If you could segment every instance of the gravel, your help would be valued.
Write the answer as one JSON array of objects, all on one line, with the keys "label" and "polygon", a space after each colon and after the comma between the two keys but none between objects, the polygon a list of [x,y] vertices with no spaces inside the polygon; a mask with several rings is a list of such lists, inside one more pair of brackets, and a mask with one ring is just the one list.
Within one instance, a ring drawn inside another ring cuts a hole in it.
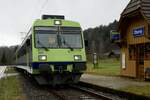
[{"label": "gravel", "polygon": [[89,95],[89,94],[75,89],[69,88],[69,87],[65,85],[63,86],[59,86],[54,88],[50,86],[40,86],[32,79],[28,79],[30,78],[25,77],[22,75],[20,75],[19,78],[21,85],[21,87],[23,91],[23,93],[27,99],[28,100],[62,100],[62,99],[59,98],[62,97],[63,97],[63,100],[97,100],[102,100],[99,98],[93,97]]}]

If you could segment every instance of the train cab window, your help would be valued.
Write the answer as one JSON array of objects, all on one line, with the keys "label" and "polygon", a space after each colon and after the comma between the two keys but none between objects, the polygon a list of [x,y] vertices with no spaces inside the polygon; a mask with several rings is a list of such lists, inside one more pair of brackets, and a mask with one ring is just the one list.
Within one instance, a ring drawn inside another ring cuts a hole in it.
[{"label": "train cab window", "polygon": [[35,44],[37,48],[43,48],[41,47],[52,48],[73,48],[71,49],[76,48],[82,48],[82,41],[81,28],[79,27],[59,27],[61,28],[55,27],[35,27]]},{"label": "train cab window", "polygon": [[129,45],[129,60],[135,60],[136,58],[136,49],[135,51],[136,47],[135,45]]},{"label": "train cab window", "polygon": [[61,47],[64,48],[72,47],[73,48],[82,48],[82,43],[81,28],[79,27],[61,27],[61,39],[62,43]]},{"label": "train cab window", "polygon": [[49,48],[54,48],[58,47],[57,39],[58,41],[57,36],[57,28],[55,27],[36,27],[35,30],[35,44],[37,48],[42,48],[42,47],[46,48],[44,47]]}]

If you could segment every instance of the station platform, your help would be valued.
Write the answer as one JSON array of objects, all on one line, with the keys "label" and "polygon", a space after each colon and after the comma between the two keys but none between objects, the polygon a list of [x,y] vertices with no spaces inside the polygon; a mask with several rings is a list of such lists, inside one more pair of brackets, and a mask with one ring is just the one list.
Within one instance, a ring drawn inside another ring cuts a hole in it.
[{"label": "station platform", "polygon": [[117,89],[124,88],[130,86],[150,86],[150,82],[142,81],[134,79],[127,78],[123,77],[115,76],[107,76],[95,75],[87,74],[83,74],[81,78],[80,79],[81,82],[84,82],[99,86],[104,87],[110,88],[113,89]]}]

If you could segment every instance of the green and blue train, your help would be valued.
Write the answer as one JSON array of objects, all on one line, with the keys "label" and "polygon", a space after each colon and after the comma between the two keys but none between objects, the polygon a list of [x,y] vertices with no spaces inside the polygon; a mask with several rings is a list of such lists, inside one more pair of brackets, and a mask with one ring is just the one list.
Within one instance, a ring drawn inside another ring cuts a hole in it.
[{"label": "green and blue train", "polygon": [[31,75],[41,84],[52,84],[50,85],[64,84],[77,83],[79,80],[81,76],[86,69],[86,58],[84,40],[83,33],[80,24],[77,22],[66,20],[65,21],[64,16],[54,15],[43,15],[42,18],[35,21],[29,31],[28,34],[22,43],[17,50],[15,56],[16,67],[22,69],[26,72]]}]

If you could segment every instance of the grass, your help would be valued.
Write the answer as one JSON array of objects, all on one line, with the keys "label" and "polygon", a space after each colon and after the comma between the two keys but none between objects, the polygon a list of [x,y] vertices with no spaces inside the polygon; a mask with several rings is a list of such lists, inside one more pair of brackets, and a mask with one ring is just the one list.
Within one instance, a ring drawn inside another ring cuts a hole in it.
[{"label": "grass", "polygon": [[120,73],[120,61],[115,59],[106,59],[104,60],[99,60],[99,61],[98,65],[95,69],[93,64],[91,63],[93,62],[88,62],[87,64],[87,68],[86,73],[91,74],[103,75],[110,76],[118,76]]},{"label": "grass", "polygon": [[[86,73],[91,74],[101,75],[110,76],[119,76],[120,74],[120,61],[115,59],[107,59],[103,60],[100,60],[98,65],[95,69],[92,63],[90,62],[87,63],[87,69]],[[122,88],[119,89],[119,90],[132,93],[145,96],[149,96],[150,98],[150,85],[145,85],[147,86],[129,86]]]},{"label": "grass", "polygon": [[130,86],[123,88],[119,89],[119,90],[128,92],[136,94],[145,96],[149,96],[150,98],[150,85],[146,85],[148,86]]},{"label": "grass", "polygon": [[18,81],[17,76],[10,76],[12,77],[2,78],[0,81],[0,100],[25,100],[23,96],[22,95],[21,97],[22,93],[21,91],[22,91],[19,85],[19,79]]}]

